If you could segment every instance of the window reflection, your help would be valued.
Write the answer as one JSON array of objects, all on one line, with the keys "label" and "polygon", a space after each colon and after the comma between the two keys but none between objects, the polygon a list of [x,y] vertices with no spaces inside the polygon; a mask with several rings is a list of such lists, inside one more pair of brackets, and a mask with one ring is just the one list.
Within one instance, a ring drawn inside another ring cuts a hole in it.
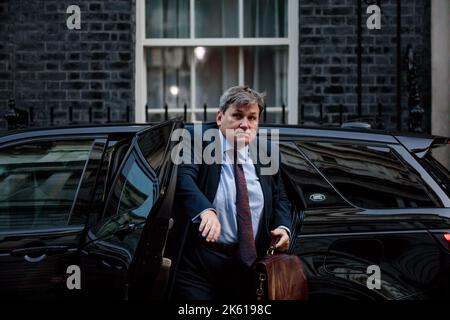
[{"label": "window reflection", "polygon": [[157,189],[158,185],[155,176],[150,176],[134,161],[134,157],[131,157],[127,162],[123,172],[125,183],[119,198],[119,206],[117,210],[117,214],[121,214],[128,213],[129,217],[141,218],[145,218],[147,217],[154,202],[155,197],[157,193]]},{"label": "window reflection", "polygon": [[244,0],[244,33],[245,37],[287,37],[288,21],[288,0]]},{"label": "window reflection", "polygon": [[[285,173],[285,178],[286,190],[291,199],[298,207],[303,208],[303,201],[305,201],[307,209],[330,207],[349,207],[350,205],[343,199],[339,195],[302,156],[295,144],[285,142],[280,144],[280,150],[282,157],[282,166]],[[295,193],[291,192],[295,189]]]},{"label": "window reflection", "polygon": [[[178,108],[183,108],[184,104],[189,105],[191,97],[191,78],[190,66],[192,59],[192,48],[152,48],[147,50],[147,104],[150,109],[163,108],[166,104],[169,109]],[[156,114],[150,116],[150,121],[159,121],[163,120],[161,111]],[[174,86],[177,87],[177,94],[173,95],[170,88]]]},{"label": "window reflection", "polygon": [[92,141],[61,141],[57,142],[47,142],[19,145],[0,150],[0,229],[15,229],[47,227],[67,225],[73,203],[83,171],[91,149]]},{"label": "window reflection", "polygon": [[[230,87],[238,84],[238,55],[239,49],[236,47],[229,47],[219,48],[207,47],[204,59],[196,62],[197,83],[196,86],[197,107],[201,108],[206,104],[210,108],[214,110],[214,112],[208,114],[207,121],[213,121],[219,105],[219,98],[226,89]],[[196,117],[203,120],[203,112],[199,112]]]},{"label": "window reflection", "polygon": [[[113,215],[108,218],[93,231],[96,237],[103,240],[103,245],[111,246],[112,245],[118,250],[122,250],[127,251],[130,257],[134,254],[147,218],[157,198],[159,191],[159,184],[155,172],[146,168],[145,164],[139,160],[139,156],[137,152],[133,151],[127,160],[114,187],[113,193],[108,204],[107,213],[109,216],[114,209]],[[120,231],[130,229],[121,235]]]},{"label": "window reflection", "polygon": [[410,167],[400,161],[391,149],[386,147],[334,143],[320,142],[302,142],[297,145],[305,152],[307,156],[342,194],[351,202],[356,205],[365,208],[404,208],[427,207],[439,207],[440,205],[435,196],[426,186],[417,173]]},{"label": "window reflection", "polygon": [[[288,110],[287,102],[288,94],[287,78],[288,74],[288,46],[264,46],[262,47],[246,47],[241,49],[237,47],[202,47],[200,60],[199,53],[195,54],[196,47],[147,48],[147,104],[149,108],[149,121],[160,121],[165,119],[164,106],[167,105],[169,116],[184,116],[184,105],[186,105],[187,118],[190,122],[192,109],[197,109],[195,120],[204,121],[204,104],[208,109],[206,121],[214,121],[220,97],[225,90],[239,84],[239,51],[243,51],[243,59],[244,83],[258,91],[267,93],[265,100],[267,108],[267,122],[282,123],[282,105]],[[192,96],[195,96],[194,106],[191,105]],[[191,78],[195,78],[195,86],[191,82]],[[190,67],[194,62],[194,68]],[[176,94],[173,93],[176,86]],[[270,109],[274,107],[278,109]]]},{"label": "window reflection", "polygon": [[[288,87],[287,83],[288,67],[288,48],[283,46],[272,47],[248,47],[244,48],[244,61],[245,67],[244,80],[246,84],[258,91],[264,91],[268,93],[265,98],[265,102],[268,107],[280,107],[287,104],[287,93]],[[274,112],[269,112],[267,122],[278,123],[282,123],[282,115],[281,110]]]},{"label": "window reflection", "polygon": [[146,0],[146,38],[189,38],[190,32],[190,8],[189,1],[183,0]]},{"label": "window reflection", "polygon": [[238,0],[195,0],[195,38],[227,38],[238,37],[239,35],[238,16],[239,18],[238,9]]}]

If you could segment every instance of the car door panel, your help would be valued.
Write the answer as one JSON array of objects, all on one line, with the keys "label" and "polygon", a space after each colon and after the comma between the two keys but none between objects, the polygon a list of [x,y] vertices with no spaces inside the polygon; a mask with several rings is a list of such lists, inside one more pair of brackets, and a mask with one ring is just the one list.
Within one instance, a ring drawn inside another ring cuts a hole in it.
[{"label": "car door panel", "polygon": [[[16,170],[21,176],[16,179],[27,179],[19,191],[5,183],[6,179],[0,179],[3,193],[0,201],[2,204],[0,236],[0,296],[32,298],[49,298],[62,297],[70,294],[66,284],[68,266],[79,264],[78,251],[85,225],[72,218],[76,208],[84,206],[87,201],[79,191],[82,187],[84,192],[91,193],[94,187],[90,181],[97,171],[98,160],[103,151],[105,138],[96,136],[74,136],[70,137],[56,136],[54,137],[36,138],[15,143],[9,142],[7,146],[0,146],[0,151],[8,164],[0,171],[9,178],[16,176]],[[23,154],[16,163],[14,158],[18,154]],[[25,193],[23,198],[19,192]],[[11,148],[16,151],[10,153]]]},{"label": "car door panel", "polygon": [[182,124],[179,120],[166,122],[156,126],[145,129],[136,135],[113,183],[107,201],[103,220],[98,224],[91,227],[87,237],[87,242],[83,248],[82,267],[86,272],[85,284],[91,297],[97,297],[128,298],[130,281],[136,268],[132,265],[141,263],[146,264],[146,273],[153,273],[157,271],[153,266],[162,263],[145,258],[140,258],[148,244],[159,247],[160,252],[163,249],[168,227],[165,215],[171,215],[171,211],[162,205],[166,196],[166,191],[169,183],[174,184],[176,180],[170,179],[173,173],[170,161],[170,151],[173,145],[170,139],[171,132]]},{"label": "car door panel", "polygon": [[67,274],[66,271],[68,266],[78,263],[77,254],[77,246],[80,242],[83,226],[55,230],[43,230],[39,232],[29,233],[19,233],[15,235],[4,235],[0,236],[0,277],[0,295],[5,295],[10,297],[19,296],[26,298],[34,298],[38,297],[47,298],[57,297],[68,292],[66,285]]}]

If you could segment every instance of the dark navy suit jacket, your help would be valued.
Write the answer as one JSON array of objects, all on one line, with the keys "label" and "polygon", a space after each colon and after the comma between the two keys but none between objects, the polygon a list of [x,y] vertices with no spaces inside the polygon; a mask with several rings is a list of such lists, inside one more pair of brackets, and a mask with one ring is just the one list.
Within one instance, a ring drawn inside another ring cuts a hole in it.
[{"label": "dark navy suit jacket", "polygon": [[[178,208],[188,216],[191,222],[199,213],[208,208],[213,208],[213,202],[219,185],[221,172],[221,164],[216,164],[208,165],[203,163],[201,164],[181,164],[178,168],[177,188],[175,200]],[[270,231],[281,225],[288,227],[292,233],[291,205],[286,195],[279,170],[275,175],[261,175],[261,164],[259,159],[255,165],[256,173],[259,179],[264,198],[264,206],[259,229],[256,237],[256,241],[258,256],[263,256],[270,245]],[[217,125],[210,125],[203,125],[203,131],[212,128],[217,129]],[[203,144],[203,149],[208,143]]]}]

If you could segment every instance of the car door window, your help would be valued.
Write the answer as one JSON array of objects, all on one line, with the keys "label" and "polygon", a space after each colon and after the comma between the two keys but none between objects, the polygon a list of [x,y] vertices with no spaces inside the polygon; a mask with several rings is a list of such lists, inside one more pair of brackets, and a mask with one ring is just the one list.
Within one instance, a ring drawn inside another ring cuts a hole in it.
[{"label": "car door window", "polygon": [[307,209],[337,207],[351,207],[351,205],[343,199],[304,157],[294,143],[290,142],[280,142],[280,148],[282,165],[282,169],[284,173],[284,180],[286,185],[286,190],[292,203],[301,208],[305,205]]},{"label": "car door window", "polygon": [[119,201],[119,205],[116,213],[120,215],[129,212],[136,216],[146,218],[155,200],[158,190],[158,183],[157,183],[154,171],[147,172],[136,160],[133,154],[128,160],[124,169],[123,172],[125,182],[124,186],[120,192]]},{"label": "car door window", "polygon": [[450,199],[450,172],[435,158],[434,158],[432,154],[428,153],[423,159],[420,159],[420,162],[425,168],[433,177]]},{"label": "car door window", "polygon": [[172,125],[163,126],[157,130],[150,130],[141,134],[138,138],[138,142],[139,148],[144,156],[148,163],[153,169],[161,178],[161,167],[163,163],[163,157],[166,151],[167,143],[170,139],[172,129]]},{"label": "car door window", "polygon": [[[112,193],[107,211],[111,211],[110,216],[94,232],[97,238],[107,237],[107,242],[125,250],[132,255],[139,241],[141,232],[148,215],[157,198],[159,191],[159,183],[155,171],[149,167],[143,160],[141,156],[135,148],[129,155],[122,169]],[[120,234],[121,229],[126,233]]]},{"label": "car door window", "polygon": [[426,186],[416,171],[405,162],[401,161],[395,152],[388,146],[362,143],[320,142],[305,141],[296,143],[304,153],[342,195],[353,204],[359,207],[369,209],[437,207],[441,206],[433,193]]},{"label": "car door window", "polygon": [[60,141],[36,142],[11,146],[0,149],[0,230],[26,229],[62,226],[67,225],[85,165],[89,157],[92,141],[85,140],[81,141]]},{"label": "car door window", "polygon": [[[142,230],[153,207],[159,196],[161,183],[159,177],[162,173],[162,164],[167,145],[169,140],[172,126],[170,123],[157,128],[153,128],[138,135],[129,152],[118,176],[113,186],[106,208],[103,222],[97,227],[92,230],[97,238],[103,238],[107,237],[108,242],[124,249],[133,254],[139,240]],[[119,232],[133,225],[133,232],[130,231],[124,235]]]}]

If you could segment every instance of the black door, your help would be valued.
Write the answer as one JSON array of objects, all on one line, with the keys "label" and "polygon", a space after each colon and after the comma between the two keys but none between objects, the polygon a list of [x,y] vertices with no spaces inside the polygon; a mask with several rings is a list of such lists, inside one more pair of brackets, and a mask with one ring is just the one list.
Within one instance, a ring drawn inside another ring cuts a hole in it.
[{"label": "black door", "polygon": [[93,184],[106,141],[105,137],[80,137],[49,136],[41,138],[35,138],[15,142],[12,138],[0,145],[0,296],[14,297],[45,298],[61,297],[65,293],[69,293],[66,285],[69,266],[77,264],[77,254],[84,225],[87,204],[92,193]]},{"label": "black door", "polygon": [[110,190],[102,220],[88,231],[86,243],[83,248],[82,255],[83,286],[86,294],[95,298],[123,298],[149,296],[153,294],[154,286],[162,265],[169,265],[163,256],[166,239],[171,222],[171,205],[173,201],[173,189],[175,185],[175,174],[171,159],[171,151],[174,143],[170,141],[171,132],[182,125],[180,121],[172,120],[144,130],[138,133],[134,139],[118,171]]}]

